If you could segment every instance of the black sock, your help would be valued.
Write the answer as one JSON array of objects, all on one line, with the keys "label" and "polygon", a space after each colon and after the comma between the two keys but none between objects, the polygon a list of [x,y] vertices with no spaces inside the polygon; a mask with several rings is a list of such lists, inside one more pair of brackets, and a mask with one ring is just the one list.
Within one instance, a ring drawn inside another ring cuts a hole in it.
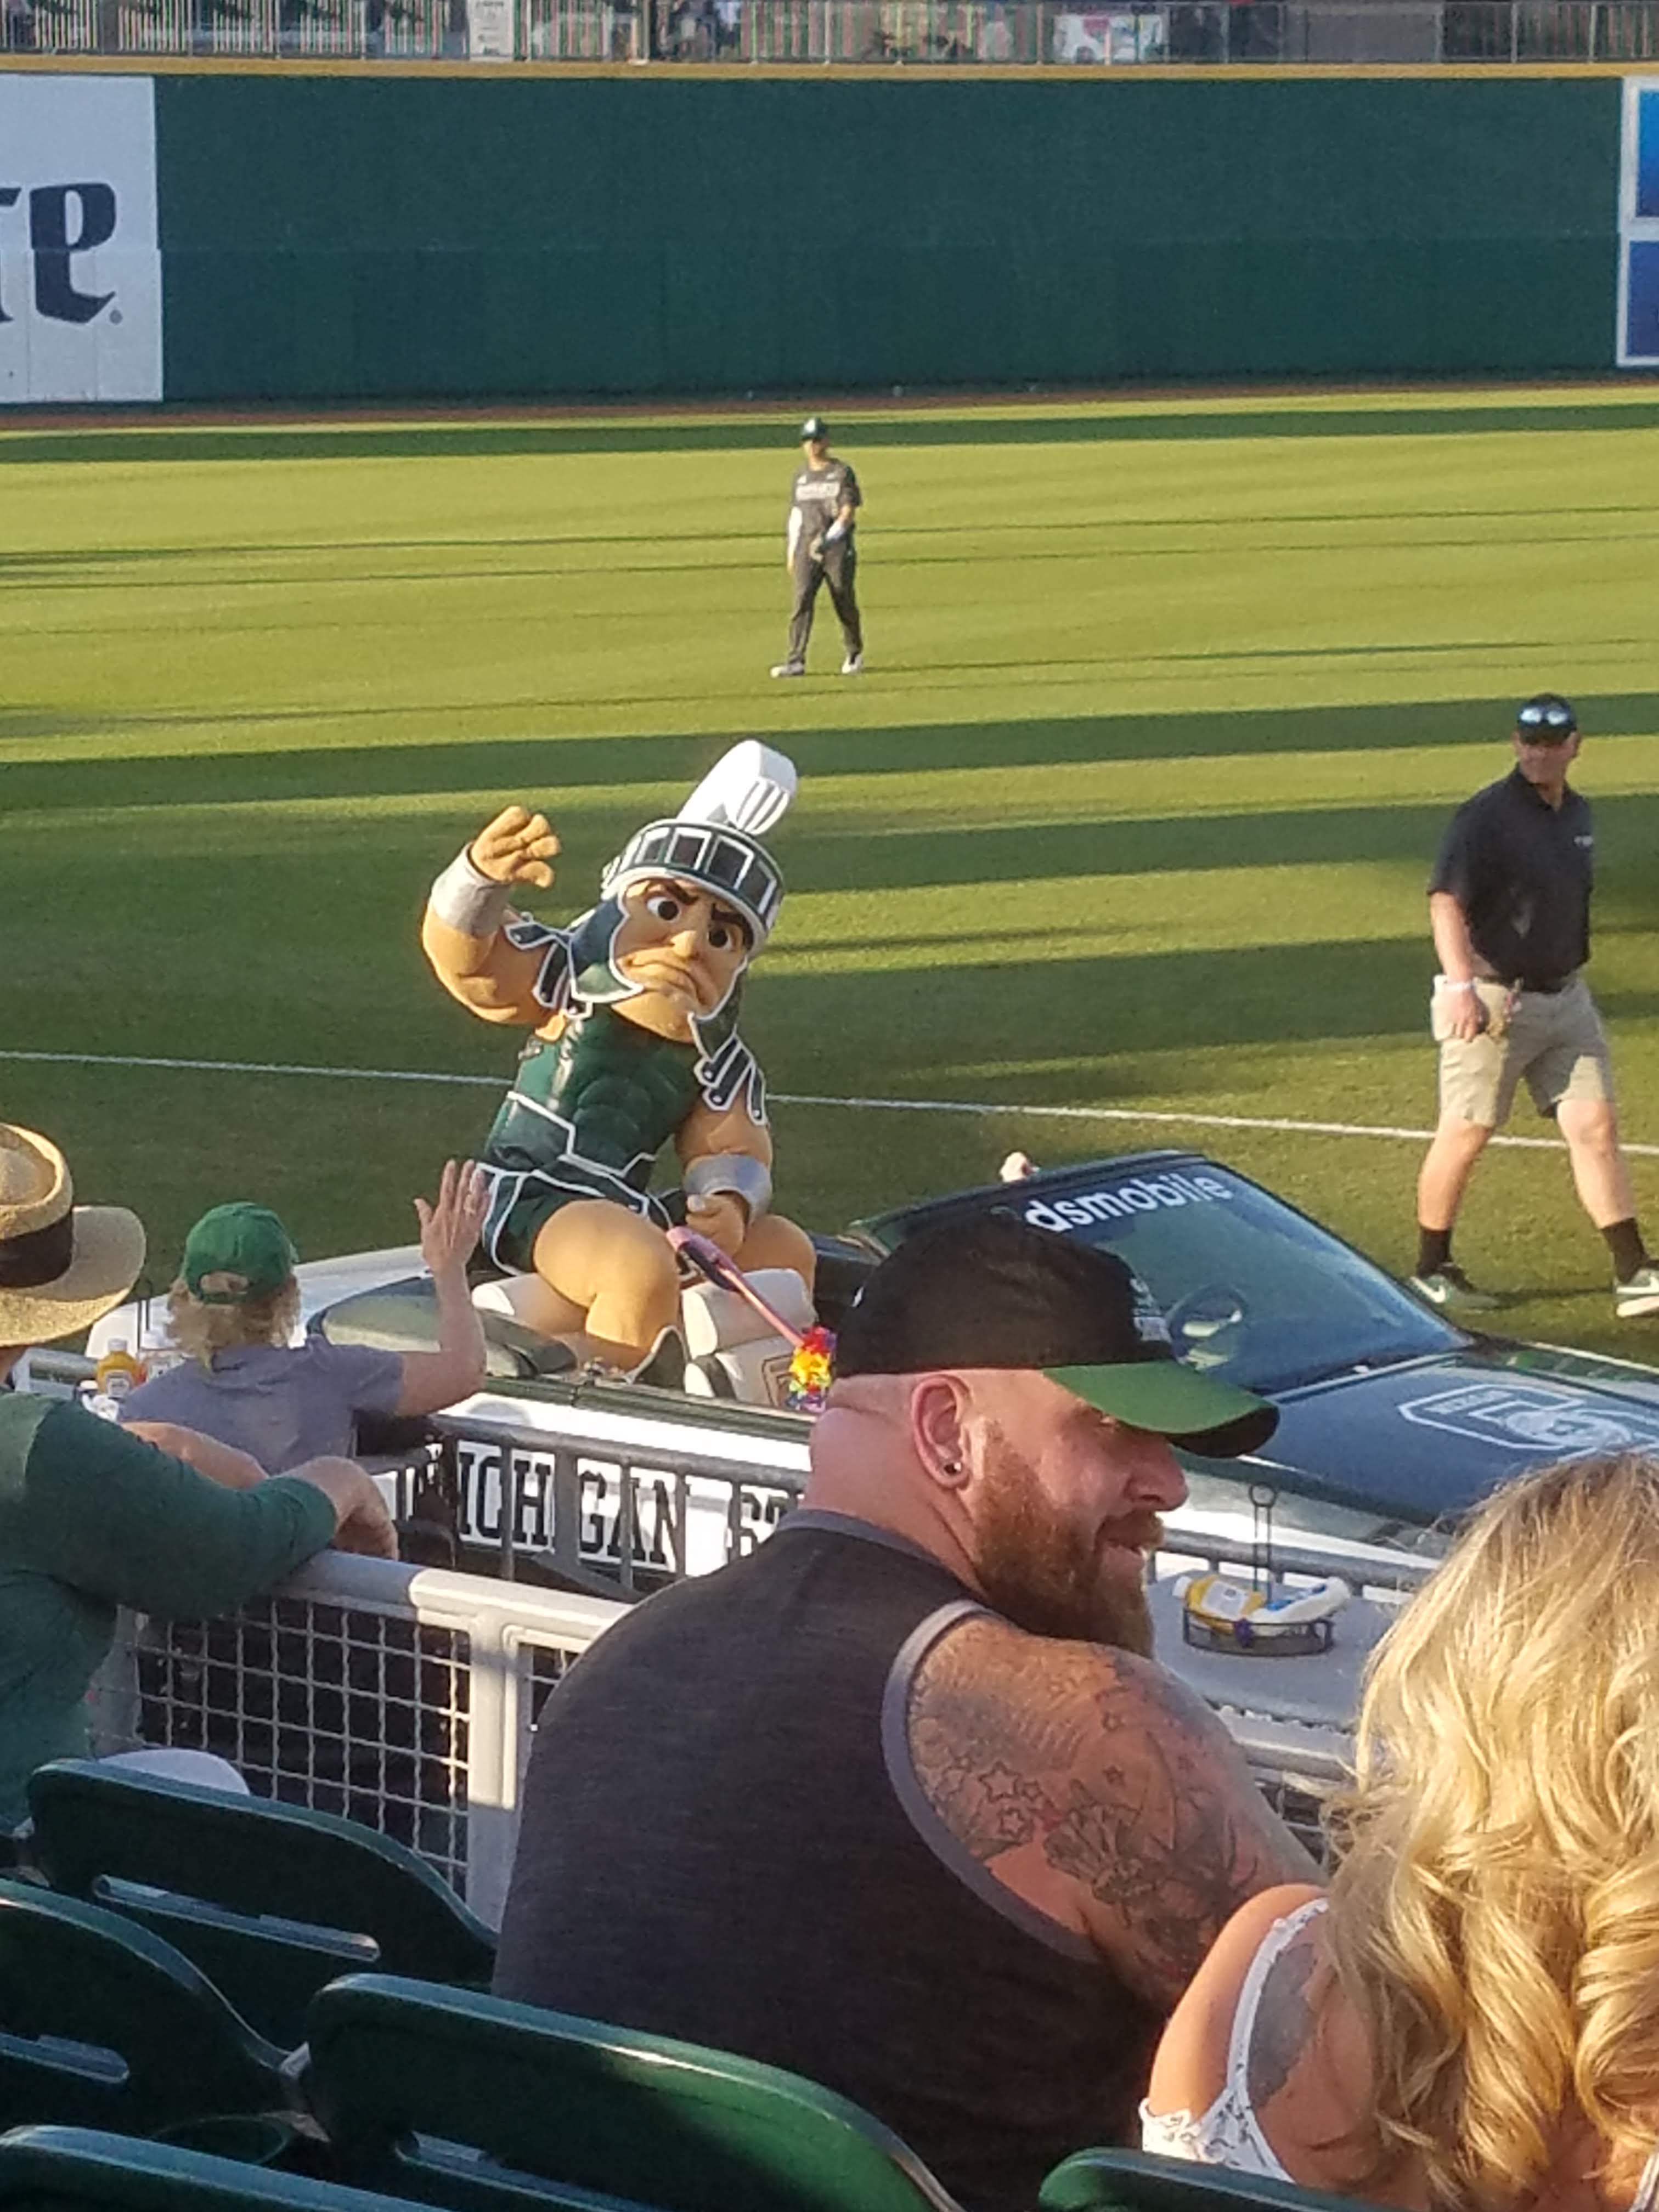
[{"label": "black sock", "polygon": [[1616,1281],[1626,1283],[1648,1264],[1648,1257],[1636,1219],[1632,1217],[1603,1227],[1601,1233],[1611,1254]]},{"label": "black sock", "polygon": [[1431,1229],[1419,1224],[1419,1250],[1416,1273],[1420,1277],[1427,1277],[1438,1272],[1449,1261],[1452,1231]]}]

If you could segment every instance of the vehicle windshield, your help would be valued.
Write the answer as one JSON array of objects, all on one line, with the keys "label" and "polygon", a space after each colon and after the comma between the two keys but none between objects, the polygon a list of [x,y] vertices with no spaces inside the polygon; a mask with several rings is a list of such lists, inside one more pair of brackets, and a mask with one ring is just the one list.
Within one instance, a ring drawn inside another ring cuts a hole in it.
[{"label": "vehicle windshield", "polygon": [[1460,1333],[1424,1307],[1373,1264],[1261,1188],[1208,1161],[1181,1160],[1102,1172],[1060,1193],[1010,1188],[1001,1202],[1018,1203],[1026,1220],[1117,1252],[1147,1285],[1169,1321],[1176,1351],[1191,1362],[1243,1387],[1272,1392],[1358,1368],[1384,1366],[1455,1348],[1465,1341]]}]

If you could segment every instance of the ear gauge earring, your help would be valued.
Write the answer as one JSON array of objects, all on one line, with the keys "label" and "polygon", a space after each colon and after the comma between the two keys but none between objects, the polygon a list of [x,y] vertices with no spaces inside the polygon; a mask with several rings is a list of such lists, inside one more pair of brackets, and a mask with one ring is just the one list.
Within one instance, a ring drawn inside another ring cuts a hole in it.
[{"label": "ear gauge earring", "polygon": [[962,1471],[962,1462],[955,1459],[946,1459],[942,1463],[942,1472],[953,1475]]}]

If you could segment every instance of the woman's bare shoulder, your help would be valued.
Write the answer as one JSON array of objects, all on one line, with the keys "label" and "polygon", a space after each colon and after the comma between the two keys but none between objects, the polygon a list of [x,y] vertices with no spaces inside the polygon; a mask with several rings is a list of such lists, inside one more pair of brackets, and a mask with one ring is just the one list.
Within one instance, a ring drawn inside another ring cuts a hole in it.
[{"label": "woman's bare shoulder", "polygon": [[1221,1931],[1199,1973],[1199,1981],[1211,1977],[1237,1990],[1241,1988],[1259,1949],[1275,1927],[1308,1905],[1323,1898],[1323,1888],[1310,1883],[1288,1883],[1264,1889],[1239,1907]]},{"label": "woman's bare shoulder", "polygon": [[1213,1956],[1231,1942],[1249,1943],[1250,1957],[1273,1928],[1309,1904],[1322,1899],[1326,1893],[1321,1886],[1307,1882],[1283,1884],[1261,1892],[1238,1909],[1218,1940]]},{"label": "woman's bare shoulder", "polygon": [[1172,2015],[1159,2045],[1151,2078],[1147,2100],[1155,2112],[1200,2112],[1214,2100],[1224,2082],[1228,2045],[1237,2004],[1250,1966],[1273,1926],[1323,1893],[1312,1884],[1288,1884],[1264,1890],[1242,1905],[1227,1923]]}]

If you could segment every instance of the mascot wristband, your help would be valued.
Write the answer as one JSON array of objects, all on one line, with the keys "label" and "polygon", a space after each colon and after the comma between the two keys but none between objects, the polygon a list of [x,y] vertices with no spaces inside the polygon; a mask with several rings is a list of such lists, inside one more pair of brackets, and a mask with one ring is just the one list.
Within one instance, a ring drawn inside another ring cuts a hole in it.
[{"label": "mascot wristband", "polygon": [[709,1156],[693,1162],[686,1170],[683,1186],[689,1198],[708,1199],[719,1195],[734,1196],[744,1206],[751,1222],[768,1212],[772,1196],[772,1178],[765,1164],[746,1154],[732,1152]]},{"label": "mascot wristband", "polygon": [[510,907],[509,888],[484,875],[470,860],[470,849],[465,849],[434,880],[429,895],[428,908],[443,923],[464,935],[476,939],[491,939],[502,926]]}]

